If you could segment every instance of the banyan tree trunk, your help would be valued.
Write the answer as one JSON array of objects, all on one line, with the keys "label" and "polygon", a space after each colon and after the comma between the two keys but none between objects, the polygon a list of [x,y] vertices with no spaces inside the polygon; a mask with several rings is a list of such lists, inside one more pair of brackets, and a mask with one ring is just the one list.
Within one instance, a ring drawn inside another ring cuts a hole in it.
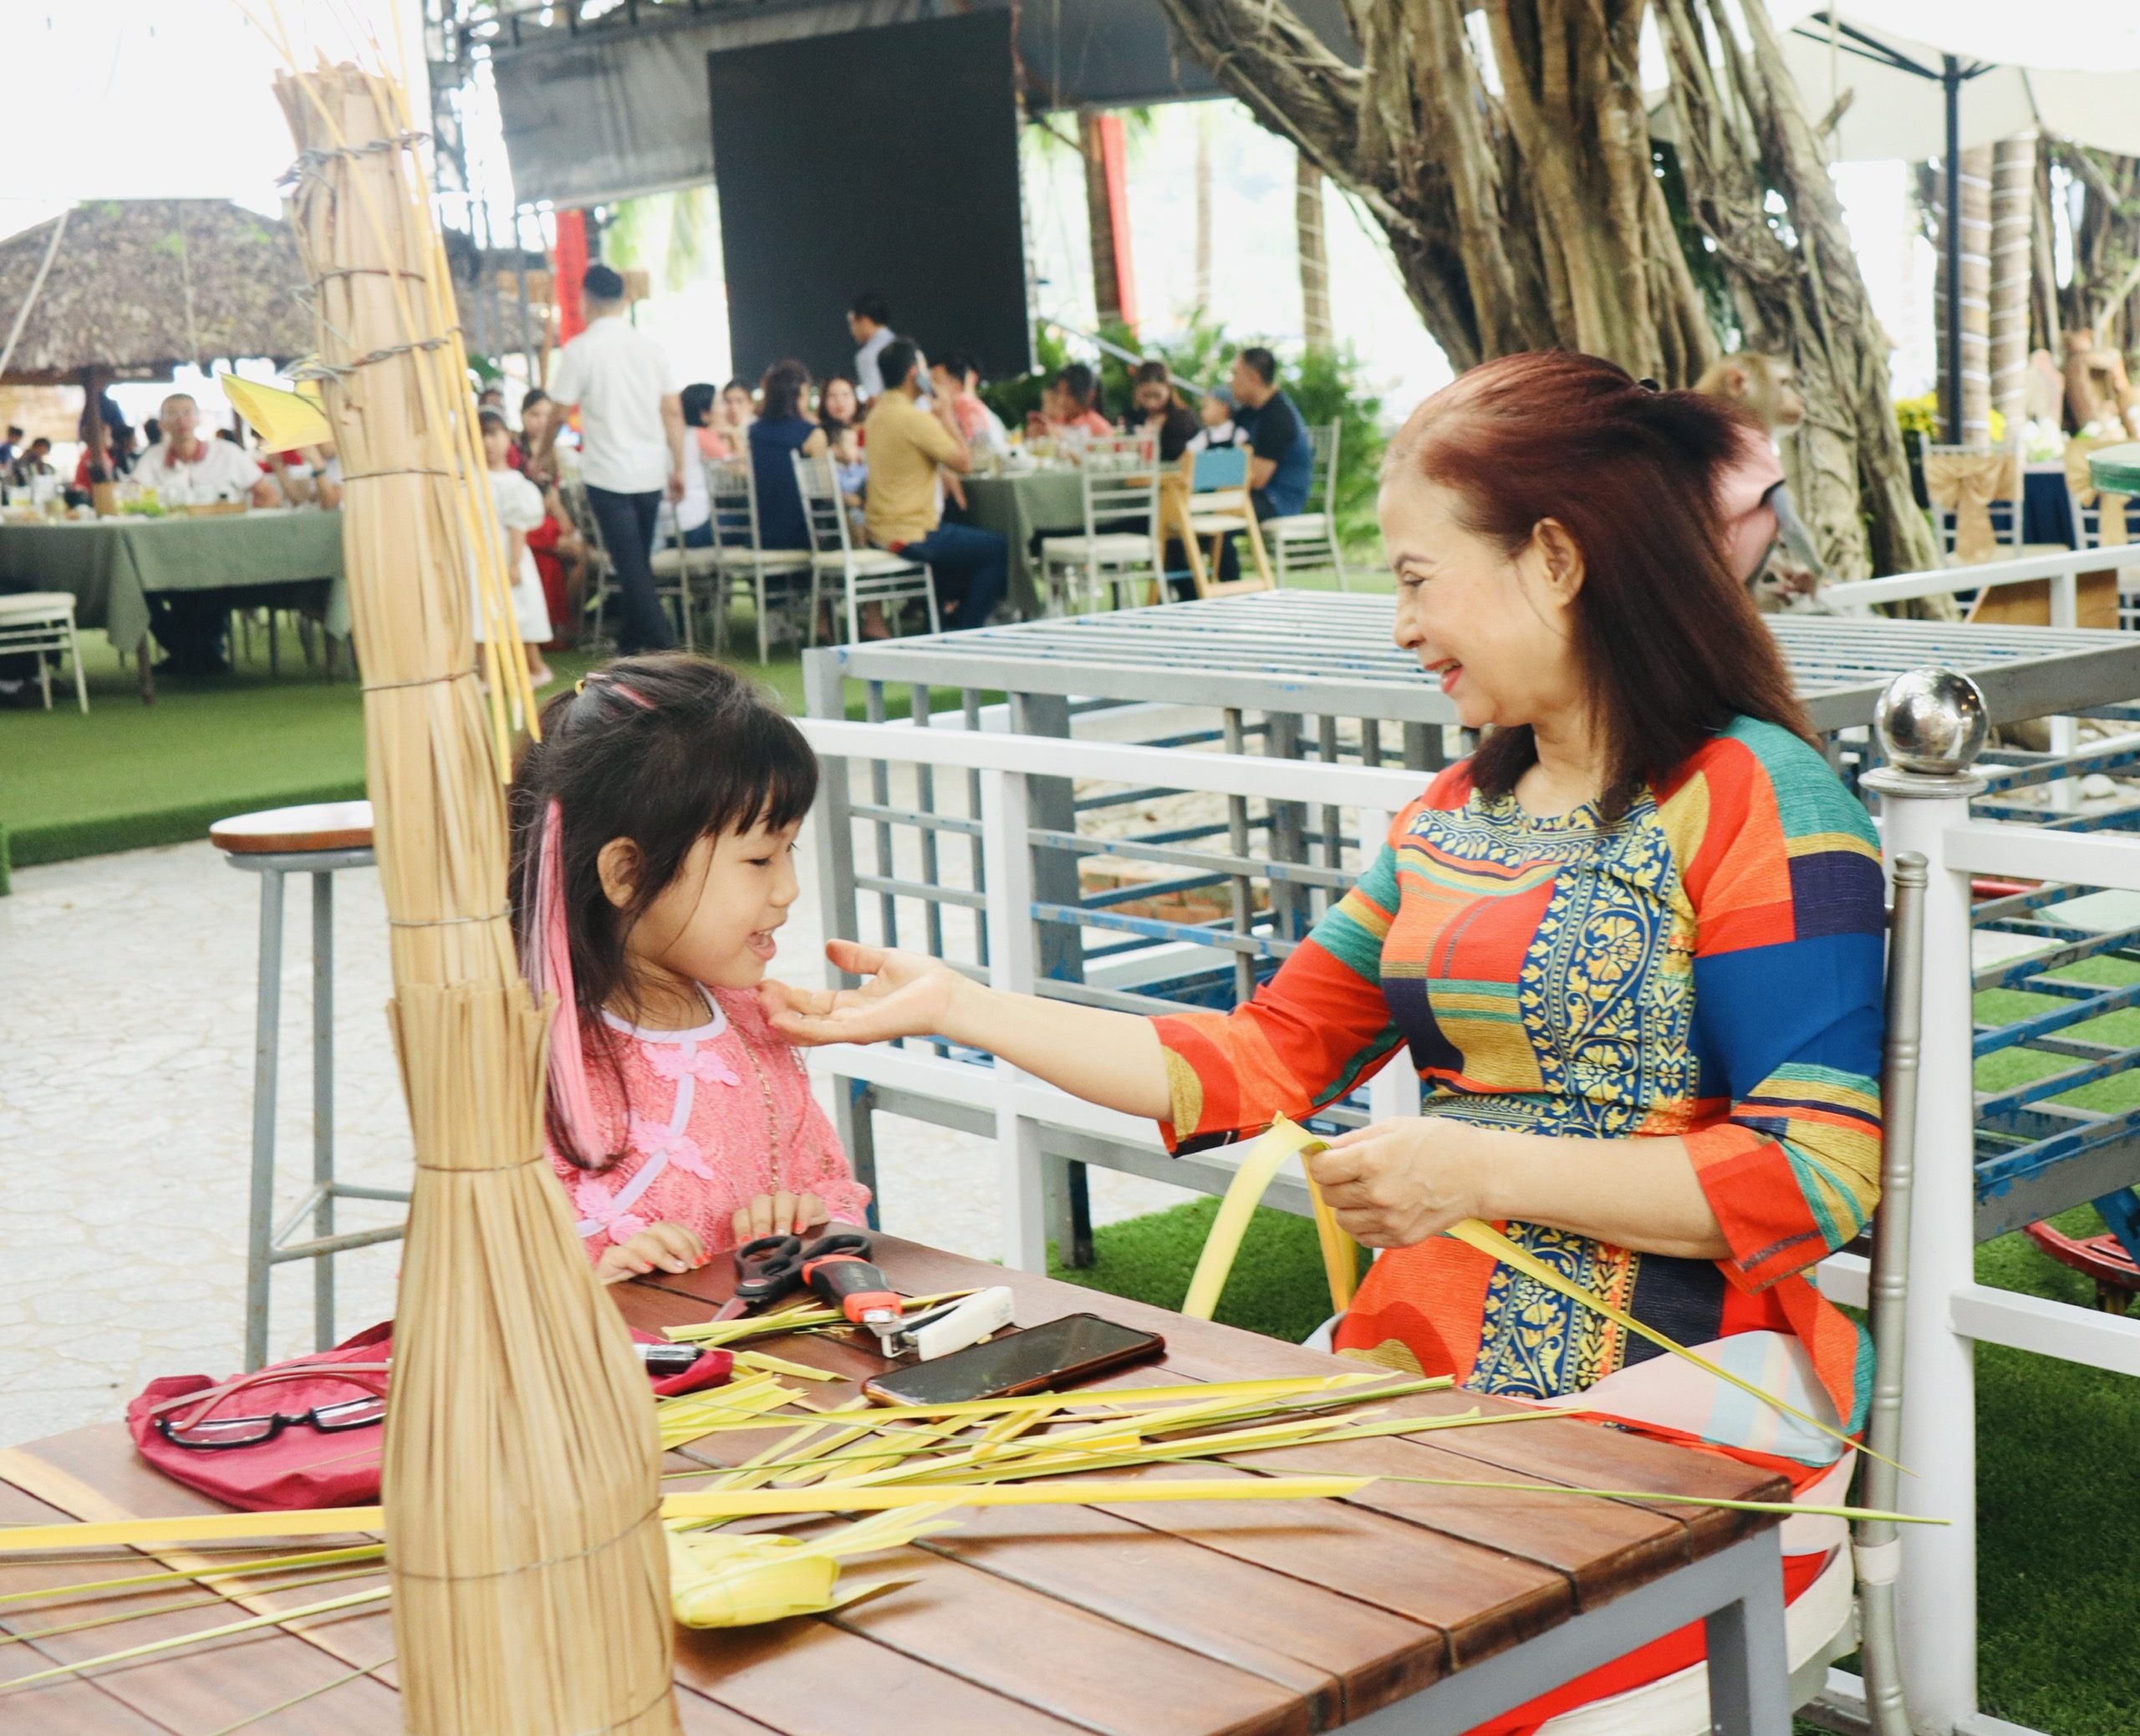
[{"label": "banyan tree trunk", "polygon": [[[1832,568],[1845,578],[1934,567],[1939,555],[1927,522],[1914,504],[1888,384],[1888,343],[1863,288],[1832,181],[1783,65],[1778,39],[1761,6],[1742,9],[1750,41],[1742,47],[1722,0],[1657,0],[1656,11],[1673,66],[1672,97],[1690,205],[1735,293],[1746,348],[1781,356],[1792,363],[1808,414],[1783,451],[1796,501]],[[1783,211],[1771,208],[1771,193],[1781,196]]]},{"label": "banyan tree trunk", "polygon": [[[1484,43],[1466,27],[1467,0],[1346,0],[1363,64],[1355,68],[1332,53],[1282,0],[1160,0],[1185,51],[1355,198],[1380,224],[1423,322],[1458,369],[1513,350],[1564,346],[1601,354],[1668,386],[1689,385],[1720,349],[1654,168],[1637,59],[1646,0],[1485,0]],[[1746,346],[1790,355],[1812,410],[1800,455],[1801,503],[1840,573],[1930,564],[1933,545],[1913,504],[1886,384],[1887,352],[1871,314],[1834,197],[1765,16],[1754,7],[1752,51],[1733,50],[1722,76],[1752,124],[1731,122],[1704,53],[1694,94],[1675,93],[1704,129],[1699,150],[1681,149],[1694,218],[1715,242],[1742,308]],[[1656,0],[1658,17],[1697,32],[1724,0]],[[1790,203],[1795,241],[1769,233],[1762,203],[1772,186]]]}]

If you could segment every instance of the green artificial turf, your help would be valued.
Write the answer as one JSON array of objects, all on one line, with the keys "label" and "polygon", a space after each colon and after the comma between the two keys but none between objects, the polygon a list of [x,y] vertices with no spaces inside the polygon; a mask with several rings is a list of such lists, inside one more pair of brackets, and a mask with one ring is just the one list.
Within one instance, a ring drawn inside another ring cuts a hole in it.
[{"label": "green artificial turf", "polygon": [[[1312,1220],[1269,1208],[1259,1208],[1252,1219],[1214,1317],[1222,1323],[1298,1343],[1332,1311]],[[1093,1234],[1095,1263],[1086,1269],[1066,1269],[1057,1265],[1051,1243],[1050,1274],[1063,1280],[1171,1310],[1179,1310],[1220,1202],[1207,1196],[1167,1210],[1100,1227]]]},{"label": "green artificial turf", "polygon": [[[2056,1736],[2140,1736],[2140,1382],[2061,1362],[1986,1345],[1977,1351],[1981,1697],[1986,1712]],[[1327,1316],[1329,1304],[1314,1229],[1310,1221],[1267,1209],[1257,1212],[1216,1315],[1220,1321],[1297,1342]],[[1095,1230],[1093,1267],[1073,1271],[1050,1262],[1052,1276],[1108,1293],[1174,1308],[1182,1299],[1218,1203],[1208,1199]],[[2092,1306],[2093,1285],[2014,1234],[1985,1245],[1977,1255],[1980,1282]],[[2056,1220],[2071,1235],[2097,1234],[2103,1227],[2092,1208],[2082,1207]]]}]

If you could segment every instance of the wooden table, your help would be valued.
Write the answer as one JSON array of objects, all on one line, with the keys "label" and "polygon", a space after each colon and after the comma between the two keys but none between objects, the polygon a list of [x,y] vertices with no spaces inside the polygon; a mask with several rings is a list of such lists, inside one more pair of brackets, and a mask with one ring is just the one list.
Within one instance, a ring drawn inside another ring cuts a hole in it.
[{"label": "wooden table", "polygon": [[[909,1583],[828,1617],[678,1637],[678,1702],[686,1732],[804,1736],[1296,1736],[1341,1728],[1358,1736],[1450,1736],[1667,1631],[1707,1617],[1719,1726],[1730,1736],[1787,1736],[1781,1578],[1774,1519],[1716,1509],[1597,1500],[1555,1491],[1571,1484],[1740,1499],[1782,1499],[1784,1480],[1739,1464],[1568,1420],[1268,1453],[1269,1463],[1327,1470],[1509,1479],[1536,1485],[1536,1494],[1378,1483],[1345,1502],[1001,1509],[971,1513],[961,1529],[848,1571]],[[247,1728],[274,1733],[399,1731],[389,1616],[377,1611],[276,1629],[0,1698],[0,1730],[201,1736],[326,1683],[326,1691]],[[1088,1309],[1167,1336],[1165,1361],[1120,1376],[1126,1383],[1324,1373],[1340,1365],[1308,1350],[882,1237],[879,1259],[899,1288],[915,1294],[1001,1281],[1013,1287],[1022,1326]],[[202,1510],[211,1506],[141,1464],[118,1427],[106,1424],[0,1453],[0,1524]],[[0,1648],[0,1679],[243,1616],[219,1605]],[[724,1260],[700,1273],[619,1291],[627,1318],[650,1330],[705,1319],[731,1281]],[[0,1557],[0,1593],[135,1571],[43,1557]],[[863,1347],[819,1338],[762,1341],[776,1352],[863,1377],[883,1365]],[[129,1606],[115,1598],[57,1615],[0,1607],[0,1628],[21,1633]],[[1430,1393],[1392,1403],[1424,1418],[1495,1401]],[[262,1608],[334,1596],[368,1581],[270,1594]],[[706,1446],[740,1458],[773,1436],[711,1436]],[[1148,1478],[1215,1474],[1210,1466],[1148,1469]],[[836,1403],[852,1389],[826,1385],[813,1402]]]},{"label": "wooden table", "polygon": [[350,629],[339,511],[284,508],[199,517],[122,517],[46,523],[0,522],[0,586],[69,592],[77,598],[77,626],[103,629],[120,654],[139,653],[144,702],[154,696],[148,653],[149,593],[262,591],[322,610],[324,631],[332,638],[347,637]]}]

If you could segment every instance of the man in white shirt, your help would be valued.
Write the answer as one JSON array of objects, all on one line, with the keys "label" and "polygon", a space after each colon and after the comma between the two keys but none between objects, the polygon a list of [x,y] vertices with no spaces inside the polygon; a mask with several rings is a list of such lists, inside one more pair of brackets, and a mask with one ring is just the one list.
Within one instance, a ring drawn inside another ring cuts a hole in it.
[{"label": "man in white shirt", "polygon": [[851,334],[859,347],[855,357],[855,372],[858,395],[865,405],[886,389],[879,360],[884,348],[894,339],[888,305],[881,296],[868,292],[855,298],[847,316]]},{"label": "man in white shirt", "polygon": [[176,394],[164,400],[160,414],[160,437],[136,461],[135,474],[138,481],[156,489],[159,503],[166,507],[242,501],[262,508],[278,503],[276,486],[265,479],[262,466],[233,442],[198,434],[199,412],[196,400],[188,395]]},{"label": "man in white shirt", "polygon": [[[160,436],[135,462],[134,477],[155,491],[159,504],[168,508],[237,501],[263,507],[278,504],[279,491],[258,463],[235,443],[200,433],[198,403],[188,394],[175,394],[165,399],[159,412]],[[147,593],[152,634],[168,655],[160,670],[180,675],[222,674],[230,669],[224,645],[231,601],[220,591]]]},{"label": "man in white shirt", "polygon": [[685,428],[678,383],[662,346],[626,322],[624,282],[616,270],[599,263],[588,267],[582,287],[588,327],[565,346],[550,394],[558,408],[550,423],[551,436],[575,405],[581,413],[579,473],[616,576],[623,604],[617,636],[622,654],[670,648],[675,642],[657,597],[649,557],[661,499],[680,501],[684,496]]}]

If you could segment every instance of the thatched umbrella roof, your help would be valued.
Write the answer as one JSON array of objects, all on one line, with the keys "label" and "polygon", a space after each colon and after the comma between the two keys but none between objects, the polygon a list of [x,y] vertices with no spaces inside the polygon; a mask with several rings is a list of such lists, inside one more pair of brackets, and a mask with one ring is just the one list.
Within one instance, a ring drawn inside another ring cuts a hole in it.
[{"label": "thatched umbrella roof", "polygon": [[[288,225],[221,199],[90,201],[74,208],[0,384],[74,384],[86,368],[108,369],[118,379],[169,379],[173,364],[222,357],[264,356],[288,361],[313,349],[310,316],[296,293],[305,283]],[[33,288],[59,218],[0,242],[0,344],[4,344]]]}]

